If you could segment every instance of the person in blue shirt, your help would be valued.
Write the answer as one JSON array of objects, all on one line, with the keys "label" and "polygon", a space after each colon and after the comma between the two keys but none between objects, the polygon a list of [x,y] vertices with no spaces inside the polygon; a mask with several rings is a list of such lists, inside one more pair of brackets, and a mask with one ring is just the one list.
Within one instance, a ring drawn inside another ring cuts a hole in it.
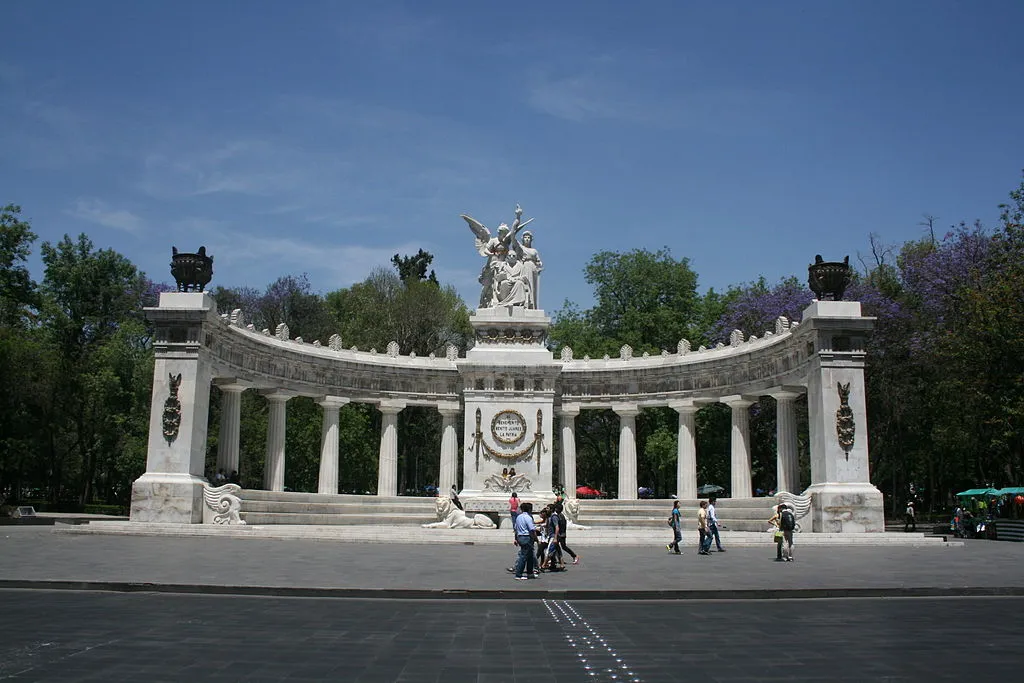
[{"label": "person in blue shirt", "polygon": [[679,500],[673,502],[673,508],[671,512],[670,521],[670,525],[673,531],[673,541],[666,546],[667,550],[676,554],[683,554],[678,543],[682,540],[681,527],[681,512],[679,508]]},{"label": "person in blue shirt", "polygon": [[537,533],[532,513],[532,503],[523,501],[520,505],[520,513],[516,518],[514,525],[516,541],[519,546],[519,554],[517,558],[514,571],[516,580],[527,580],[531,578],[536,578],[534,572],[536,561],[533,550],[533,545],[537,537]]}]

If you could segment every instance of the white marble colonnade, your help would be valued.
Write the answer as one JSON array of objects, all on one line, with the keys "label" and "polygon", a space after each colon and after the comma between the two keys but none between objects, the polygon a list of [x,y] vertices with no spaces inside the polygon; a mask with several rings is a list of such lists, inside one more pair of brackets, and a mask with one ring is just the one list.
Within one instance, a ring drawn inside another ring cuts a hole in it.
[{"label": "white marble colonnade", "polygon": [[[730,447],[731,497],[746,498],[753,496],[749,428],[751,407],[759,398],[751,395],[732,395],[719,398],[697,398],[672,401],[668,405],[678,413],[676,496],[681,500],[697,499],[696,412],[702,407],[718,402],[731,406]],[[777,401],[777,491],[801,492],[797,451],[796,400],[806,392],[805,388],[785,386],[765,392]],[[611,408],[620,418],[618,483],[620,500],[636,500],[638,492],[635,432],[637,416],[641,410],[634,404],[614,404]],[[571,404],[562,406],[558,414],[561,420],[561,482],[570,493],[577,487],[576,465],[576,417],[580,414],[581,406]]]}]

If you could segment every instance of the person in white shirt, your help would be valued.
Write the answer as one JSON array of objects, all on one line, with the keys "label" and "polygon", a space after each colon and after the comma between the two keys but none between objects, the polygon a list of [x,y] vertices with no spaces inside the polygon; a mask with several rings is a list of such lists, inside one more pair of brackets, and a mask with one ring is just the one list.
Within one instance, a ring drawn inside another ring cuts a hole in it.
[{"label": "person in white shirt", "polygon": [[709,497],[708,514],[708,519],[709,531],[714,539],[716,546],[718,552],[726,552],[721,543],[719,533],[719,528],[720,524],[717,517],[715,505],[717,498],[715,497]]}]

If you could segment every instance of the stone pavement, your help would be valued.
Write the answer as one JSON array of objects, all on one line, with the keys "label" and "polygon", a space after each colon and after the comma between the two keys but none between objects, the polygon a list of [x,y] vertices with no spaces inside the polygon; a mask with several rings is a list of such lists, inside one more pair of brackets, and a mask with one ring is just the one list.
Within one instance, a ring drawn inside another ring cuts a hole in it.
[{"label": "stone pavement", "polygon": [[0,679],[14,683],[217,683],[285,681],[307,683],[324,681],[430,683],[702,682],[749,683],[756,681],[887,682],[988,680],[1013,681],[1020,675],[1023,597],[955,598],[689,601],[439,600],[339,600],[197,595],[130,594],[99,592],[0,590],[0,618],[6,627],[0,643]]},{"label": "stone pavement", "polygon": [[1024,544],[974,540],[958,547],[831,547],[795,546],[795,563],[774,563],[774,547],[732,547],[727,553],[701,557],[689,546],[683,556],[669,555],[662,544],[645,547],[589,546],[583,533],[570,536],[570,544],[582,557],[582,563],[564,573],[546,574],[536,581],[516,582],[504,569],[514,561],[513,545],[394,544],[364,544],[293,539],[144,537],[55,533],[52,527],[0,527],[0,557],[5,558],[0,588],[60,588],[301,596],[429,598],[433,597],[603,599],[632,598],[721,598],[934,595],[1024,595]]}]

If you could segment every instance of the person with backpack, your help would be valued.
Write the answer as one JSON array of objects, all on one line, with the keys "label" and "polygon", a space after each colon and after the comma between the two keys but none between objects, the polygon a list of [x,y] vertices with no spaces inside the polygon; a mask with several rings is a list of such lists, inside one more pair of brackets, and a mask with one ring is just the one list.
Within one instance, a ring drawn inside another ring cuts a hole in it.
[{"label": "person with backpack", "polygon": [[784,503],[780,503],[779,508],[779,526],[783,535],[783,541],[780,545],[783,559],[787,562],[793,562],[793,535],[796,527],[795,516],[793,511],[789,505]]},{"label": "person with backpack", "polygon": [[777,554],[775,560],[777,562],[783,562],[782,549],[782,545],[784,538],[779,522],[780,518],[780,507],[785,504],[781,503],[772,507],[773,514],[768,521],[769,527],[769,531],[773,533],[773,538],[776,544]]},{"label": "person with backpack", "polygon": [[667,550],[676,554],[683,554],[680,548],[679,544],[682,538],[681,529],[681,512],[679,508],[679,500],[673,502],[673,508],[668,519],[668,525],[673,529],[673,540],[670,544],[666,545]]}]

